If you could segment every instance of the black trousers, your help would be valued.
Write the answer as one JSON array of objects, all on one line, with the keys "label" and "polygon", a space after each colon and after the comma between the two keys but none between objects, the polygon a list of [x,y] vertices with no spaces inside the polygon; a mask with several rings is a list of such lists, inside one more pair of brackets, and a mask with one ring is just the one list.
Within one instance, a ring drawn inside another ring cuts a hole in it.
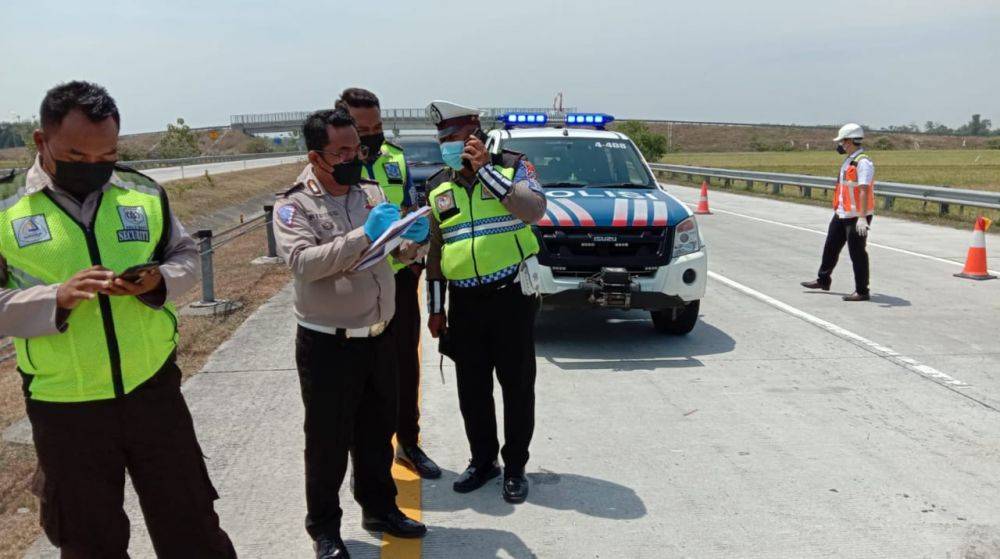
[{"label": "black trousers", "polygon": [[391,473],[393,454],[391,439],[396,427],[397,395],[396,360],[393,345],[392,327],[378,337],[347,339],[301,327],[297,331],[296,358],[304,407],[306,502],[307,506],[306,529],[314,539],[321,535],[339,535],[342,514],[339,491],[345,476],[349,453],[352,459],[355,479],[354,496],[367,514],[380,516],[396,509],[396,488]]},{"label": "black trousers", "polygon": [[396,292],[395,297],[396,311],[394,319],[395,350],[397,355],[399,396],[398,415],[396,434],[401,445],[417,445],[419,437],[419,402],[420,372],[418,349],[421,325],[420,308],[418,297],[419,272],[415,272],[408,266],[395,273]]},{"label": "black trousers", "polygon": [[237,556],[229,538],[220,526],[213,502],[219,497],[210,481],[188,408],[180,391],[181,372],[171,360],[152,378],[126,396],[113,400],[79,403],[26,402],[39,462],[33,487],[41,502],[41,523],[46,534],[64,558],[126,558],[131,525],[123,509],[126,470],[136,490],[156,555],[163,558],[233,558]]},{"label": "black trousers", "polygon": [[493,391],[493,375],[494,369],[501,386],[504,409],[504,444],[502,452],[506,475],[522,475],[529,457],[529,446],[534,430],[535,381],[536,373],[534,331],[539,299],[523,295],[518,284],[487,292],[468,290],[452,289],[449,310],[449,329],[455,349],[458,395],[474,465],[484,465],[496,460],[499,449]]},{"label": "black trousers", "polygon": [[[859,236],[856,230],[857,217],[842,219],[835,214],[830,223],[823,252],[821,266],[818,273],[818,280],[827,287],[832,284],[832,274],[844,245],[847,244],[853,267],[855,282],[855,291],[861,295],[869,295],[869,259],[866,249],[867,237]],[[868,224],[872,222],[872,216],[867,216]]]}]

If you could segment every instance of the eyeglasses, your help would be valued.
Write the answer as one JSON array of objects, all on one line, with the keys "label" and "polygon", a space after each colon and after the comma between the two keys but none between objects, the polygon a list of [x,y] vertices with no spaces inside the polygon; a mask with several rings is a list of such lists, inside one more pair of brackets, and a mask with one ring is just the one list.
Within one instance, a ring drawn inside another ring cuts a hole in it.
[{"label": "eyeglasses", "polygon": [[343,163],[358,158],[364,160],[368,158],[370,153],[367,146],[359,144],[353,148],[347,148],[334,152],[323,150],[313,150],[317,153],[324,157],[329,156],[334,159],[332,165]]}]

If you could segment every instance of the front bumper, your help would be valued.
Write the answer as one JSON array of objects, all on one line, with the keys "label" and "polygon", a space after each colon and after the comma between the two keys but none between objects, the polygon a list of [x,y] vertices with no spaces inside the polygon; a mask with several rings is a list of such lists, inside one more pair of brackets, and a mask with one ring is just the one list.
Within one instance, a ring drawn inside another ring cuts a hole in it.
[{"label": "front bumper", "polygon": [[[659,310],[679,307],[689,302],[704,298],[707,280],[707,247],[703,247],[701,251],[672,259],[669,264],[660,268],[651,276],[631,276],[627,297],[620,296],[623,289],[615,285],[602,285],[599,279],[595,282],[585,278],[556,276],[548,266],[540,266],[540,279],[542,302],[545,307],[562,308],[601,307]],[[684,276],[688,271],[693,271],[694,281],[686,282]]]}]

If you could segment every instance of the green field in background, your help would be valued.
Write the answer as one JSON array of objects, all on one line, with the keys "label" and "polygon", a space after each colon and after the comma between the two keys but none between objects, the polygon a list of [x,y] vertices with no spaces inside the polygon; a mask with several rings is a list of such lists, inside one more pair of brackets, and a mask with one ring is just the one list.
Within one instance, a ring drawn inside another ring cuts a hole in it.
[{"label": "green field in background", "polygon": [[[1000,191],[1000,150],[937,150],[883,151],[868,150],[876,166],[876,180]],[[670,153],[661,159],[661,163],[746,170],[827,176],[834,177],[844,157],[831,150],[827,152],[810,151],[794,152]]]}]

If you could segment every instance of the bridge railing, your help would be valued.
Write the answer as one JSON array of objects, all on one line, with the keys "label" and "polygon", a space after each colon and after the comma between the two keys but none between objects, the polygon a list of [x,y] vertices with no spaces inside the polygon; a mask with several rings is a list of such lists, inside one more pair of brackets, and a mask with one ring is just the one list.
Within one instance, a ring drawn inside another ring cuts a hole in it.
[{"label": "bridge railing", "polygon": [[[713,179],[720,180],[727,186],[732,186],[733,181],[744,181],[749,189],[756,183],[770,185],[772,194],[779,194],[784,186],[798,187],[800,194],[805,197],[811,197],[811,189],[831,190],[835,188],[836,180],[831,177],[738,170],[665,164],[650,164],[651,169],[655,172],[665,174],[669,177],[677,176],[684,177],[691,181],[699,179],[709,181]],[[883,208],[891,209],[896,199],[908,199],[939,204],[941,214],[948,214],[950,205],[964,206],[1000,210],[1000,192],[996,192],[881,181],[875,181],[875,195],[883,200]]]},{"label": "bridge railing", "polygon": [[[231,124],[236,127],[251,128],[255,126],[284,125],[302,123],[311,112],[305,111],[293,111],[289,112],[231,115]],[[426,113],[426,108],[383,108],[381,112],[382,119],[389,122],[402,120],[410,123],[419,122],[428,126],[432,124]],[[481,109],[484,118],[493,119],[502,114],[509,112],[536,112],[545,113],[551,116],[560,112],[550,108],[524,107],[487,107]],[[561,112],[574,112],[576,108],[567,108]]]}]

